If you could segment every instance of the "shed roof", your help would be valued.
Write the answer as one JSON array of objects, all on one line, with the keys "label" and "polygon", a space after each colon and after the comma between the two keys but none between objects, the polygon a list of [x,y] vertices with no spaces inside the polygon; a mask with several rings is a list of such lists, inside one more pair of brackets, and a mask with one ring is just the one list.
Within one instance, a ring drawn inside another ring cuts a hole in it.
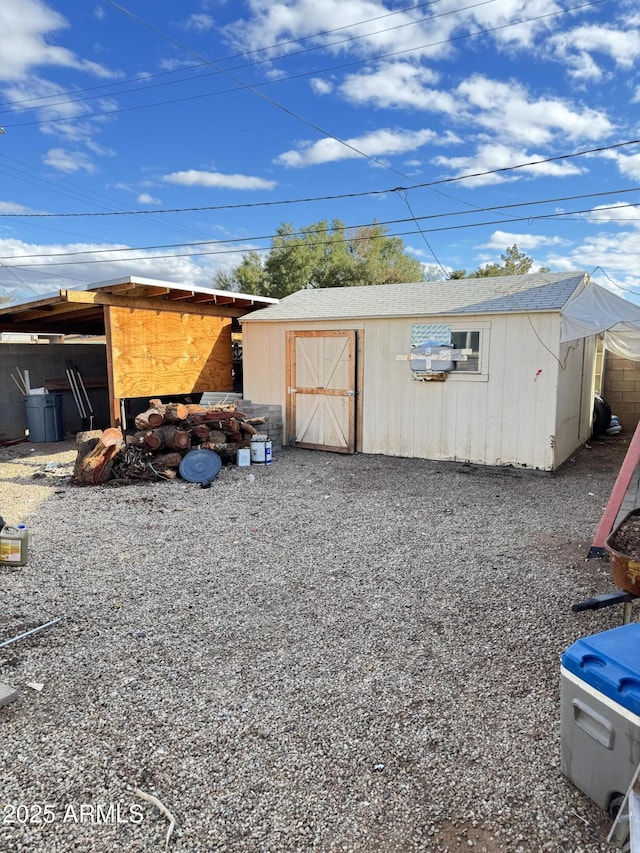
[{"label": "shed roof", "polygon": [[205,315],[237,317],[261,307],[278,303],[274,299],[246,294],[185,285],[165,281],[128,276],[121,278],[65,289],[17,303],[0,304],[0,331],[53,332],[68,334],[101,335],[105,332],[104,307],[110,305],[132,309],[166,311]]},{"label": "shed roof", "polygon": [[431,282],[404,283],[383,285],[310,289],[300,290],[272,305],[242,318],[241,323],[257,321],[323,320],[388,317],[554,311],[560,311],[571,297],[588,279],[588,274],[583,271],[560,273],[540,273],[523,275]]}]

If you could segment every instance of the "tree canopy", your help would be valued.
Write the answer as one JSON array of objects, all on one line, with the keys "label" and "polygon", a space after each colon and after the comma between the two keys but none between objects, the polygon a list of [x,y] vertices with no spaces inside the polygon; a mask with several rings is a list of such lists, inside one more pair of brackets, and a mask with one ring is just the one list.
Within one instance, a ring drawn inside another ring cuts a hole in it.
[{"label": "tree canopy", "polygon": [[[501,254],[501,263],[493,263],[483,265],[473,272],[469,273],[464,270],[453,270],[448,279],[480,278],[513,275],[521,275],[529,273],[534,263],[534,259],[519,250],[515,243]],[[541,267],[539,272],[549,272],[549,267]]]},{"label": "tree canopy", "polygon": [[340,219],[335,219],[329,224],[326,220],[298,229],[287,223],[281,225],[272,241],[271,249],[264,260],[258,252],[249,252],[235,269],[228,273],[218,272],[214,282],[218,288],[277,298],[282,298],[298,290],[309,287],[317,288],[424,281],[424,271],[421,262],[406,253],[403,241],[397,237],[389,237],[387,229],[378,223],[349,230]]}]

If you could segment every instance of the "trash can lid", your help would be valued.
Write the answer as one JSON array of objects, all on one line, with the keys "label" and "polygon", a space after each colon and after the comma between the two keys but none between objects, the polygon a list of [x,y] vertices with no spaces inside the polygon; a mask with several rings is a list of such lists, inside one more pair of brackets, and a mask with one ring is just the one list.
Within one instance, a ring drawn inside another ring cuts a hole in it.
[{"label": "trash can lid", "polygon": [[640,645],[640,623],[633,622],[628,624],[578,640],[562,654],[561,663],[564,668],[616,703],[626,708],[636,714],[640,715],[640,656],[638,652]]},{"label": "trash can lid", "polygon": [[179,466],[179,472],[182,478],[190,482],[199,483],[209,482],[215,478],[223,465],[220,456],[211,450],[201,448],[193,450],[187,453],[182,459]]}]

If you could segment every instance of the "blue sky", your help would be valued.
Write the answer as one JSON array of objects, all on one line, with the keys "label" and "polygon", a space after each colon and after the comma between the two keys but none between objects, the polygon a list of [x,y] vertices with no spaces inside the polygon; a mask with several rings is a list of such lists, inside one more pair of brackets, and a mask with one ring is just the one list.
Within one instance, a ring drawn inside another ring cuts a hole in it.
[{"label": "blue sky", "polygon": [[2,0],[0,7],[0,215],[0,292],[13,298],[130,275],[210,286],[217,270],[230,270],[248,250],[268,250],[271,236],[283,221],[298,227],[337,217],[351,227],[382,221],[433,274],[494,261],[512,243],[554,271],[585,269],[601,284],[640,302],[640,177],[640,89],[640,11],[635,0],[436,0],[426,3],[403,0],[183,0],[97,0]]}]

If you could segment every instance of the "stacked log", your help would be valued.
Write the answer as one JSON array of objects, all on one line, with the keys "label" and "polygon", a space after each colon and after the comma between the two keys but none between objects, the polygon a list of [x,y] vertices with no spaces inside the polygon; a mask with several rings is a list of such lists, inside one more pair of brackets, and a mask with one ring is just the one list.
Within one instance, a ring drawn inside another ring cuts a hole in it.
[{"label": "stacked log", "polygon": [[[183,455],[196,448],[210,449],[218,453],[224,463],[235,461],[238,448],[250,447],[251,438],[257,431],[256,426],[266,422],[266,417],[247,418],[245,414],[228,405],[219,406],[214,408],[191,404],[162,403],[161,399],[151,399],[147,409],[135,417],[136,432],[124,438],[119,430],[94,431],[90,434],[84,434],[83,442],[77,441],[79,451],[74,472],[75,479],[79,482],[95,484],[115,480],[125,483],[135,480],[170,479],[176,478]],[[103,464],[93,463],[90,456],[96,453]],[[110,450],[106,452],[105,437]],[[118,433],[118,439],[110,433]]]},{"label": "stacked log", "polygon": [[115,428],[110,428],[103,431],[92,431],[80,433],[76,437],[78,452],[74,468],[74,476],[77,482],[89,485],[95,485],[105,481],[109,478],[119,451],[124,445],[122,432]]}]

